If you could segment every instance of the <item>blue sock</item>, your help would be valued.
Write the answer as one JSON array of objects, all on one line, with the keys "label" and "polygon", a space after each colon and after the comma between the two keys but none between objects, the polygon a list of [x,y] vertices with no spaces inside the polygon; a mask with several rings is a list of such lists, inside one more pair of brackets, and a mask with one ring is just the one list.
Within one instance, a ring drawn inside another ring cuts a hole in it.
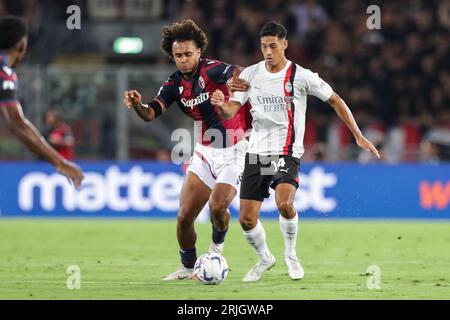
[{"label": "blue sock", "polygon": [[212,235],[212,241],[216,244],[223,243],[227,232],[228,231],[228,227],[226,230],[222,231],[217,231],[213,225],[212,230],[213,228]]},{"label": "blue sock", "polygon": [[182,264],[187,268],[193,268],[197,259],[196,249],[194,246],[194,249],[189,250],[185,250],[179,249],[179,251],[181,259]]}]

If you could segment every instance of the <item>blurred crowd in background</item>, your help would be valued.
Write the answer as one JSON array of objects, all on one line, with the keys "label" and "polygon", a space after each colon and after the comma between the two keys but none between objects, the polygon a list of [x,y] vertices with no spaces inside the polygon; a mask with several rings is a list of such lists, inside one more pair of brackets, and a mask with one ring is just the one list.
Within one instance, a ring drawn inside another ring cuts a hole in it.
[{"label": "blurred crowd in background", "polygon": [[[31,26],[29,63],[51,64],[59,54],[102,53],[99,41],[86,32],[63,39],[55,47],[49,45],[54,34],[48,24],[49,20],[64,21],[67,17],[66,8],[72,4],[80,5],[83,21],[93,24],[105,20],[104,8],[109,3],[119,9],[111,13],[116,23],[137,24],[145,28],[148,24],[157,23],[162,25],[186,18],[192,18],[208,35],[209,43],[205,56],[244,66],[256,63],[262,59],[258,34],[261,26],[270,19],[282,22],[288,30],[289,45],[287,58],[320,74],[347,103],[367,136],[380,148],[384,160],[389,162],[408,161],[421,161],[433,163],[450,160],[450,1],[427,0],[370,1],[352,0],[339,1],[327,0],[251,0],[244,1],[208,0],[189,1],[179,0],[158,1],[142,0],[141,5],[156,8],[148,16],[132,12],[124,14],[128,1],[83,0],[77,1],[0,0],[0,15],[10,13],[23,16]],[[355,146],[352,136],[330,107],[315,98],[310,98],[308,104],[304,161],[323,160],[356,160],[369,163],[374,160],[366,153],[361,153]],[[381,7],[381,28],[370,30],[365,23],[370,15],[365,11],[371,3]],[[171,66],[171,62],[159,51],[154,50],[142,58],[148,63]],[[155,146],[155,154],[160,154],[165,146]]]}]

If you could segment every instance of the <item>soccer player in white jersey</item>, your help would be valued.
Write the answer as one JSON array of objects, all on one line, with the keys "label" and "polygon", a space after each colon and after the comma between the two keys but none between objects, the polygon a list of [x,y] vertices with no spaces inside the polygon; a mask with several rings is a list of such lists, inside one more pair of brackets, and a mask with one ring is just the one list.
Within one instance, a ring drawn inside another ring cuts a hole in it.
[{"label": "soccer player in white jersey", "polygon": [[293,203],[298,184],[298,175],[301,157],[304,152],[303,144],[307,95],[314,95],[330,105],[350,130],[360,147],[373,153],[379,158],[378,150],[363,136],[345,102],[317,74],[286,59],[285,50],[288,46],[286,28],[275,22],[270,22],[264,25],[260,33],[261,47],[264,60],[243,70],[239,77],[241,82],[245,80],[248,86],[247,92],[234,92],[227,103],[222,92],[217,90],[213,93],[211,102],[219,108],[225,117],[232,117],[245,102],[250,101],[252,106],[253,126],[247,151],[240,192],[240,210],[239,221],[243,229],[246,240],[256,251],[259,258],[258,262],[243,278],[244,283],[258,281],[266,270],[274,266],[276,260],[267,245],[265,231],[258,217],[263,200],[269,196],[269,186],[275,190],[275,200],[280,213],[279,222],[285,245],[284,256],[290,278],[295,280],[303,278],[304,272],[296,252],[296,247],[298,228],[298,215]]}]

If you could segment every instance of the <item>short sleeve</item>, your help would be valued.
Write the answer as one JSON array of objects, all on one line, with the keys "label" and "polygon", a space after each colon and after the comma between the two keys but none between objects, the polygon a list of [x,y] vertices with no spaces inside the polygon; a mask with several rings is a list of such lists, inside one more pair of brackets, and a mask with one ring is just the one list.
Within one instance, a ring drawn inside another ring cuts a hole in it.
[{"label": "short sleeve", "polygon": [[219,84],[225,84],[230,77],[231,77],[233,72],[237,66],[229,64],[212,60],[207,62],[206,62],[205,66],[203,67],[208,68],[208,64],[211,63],[212,67],[206,71],[207,76],[216,83]]},{"label": "short sleeve", "polygon": [[313,72],[307,69],[303,69],[304,71],[303,77],[306,83],[307,93],[311,95],[315,96],[323,101],[327,100],[332,96],[333,90],[329,84],[319,77],[317,73],[313,73]]},{"label": "short sleeve", "polygon": [[[246,103],[249,98],[249,91],[245,91],[247,92],[233,92],[230,98],[230,100],[239,102],[242,105]],[[248,67],[244,69],[239,76],[239,78],[243,79],[250,82],[250,68]]]},{"label": "short sleeve", "polygon": [[10,75],[6,74],[2,69],[0,72],[0,106],[2,105],[9,104],[17,102],[17,93],[16,95],[17,85],[16,76],[14,72]]},{"label": "short sleeve", "polygon": [[166,108],[169,108],[172,103],[179,97],[179,94],[177,90],[180,90],[176,85],[174,81],[170,78],[168,80],[163,83],[154,99],[162,102]]}]

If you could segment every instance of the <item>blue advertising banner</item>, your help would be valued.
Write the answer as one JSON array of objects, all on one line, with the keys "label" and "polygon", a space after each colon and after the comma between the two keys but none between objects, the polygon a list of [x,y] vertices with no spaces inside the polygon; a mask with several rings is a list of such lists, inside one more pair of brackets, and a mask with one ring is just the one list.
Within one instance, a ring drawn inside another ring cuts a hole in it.
[{"label": "blue advertising banner", "polygon": [[[179,205],[179,197],[184,177],[182,167],[169,163],[129,161],[131,162],[84,162],[80,163],[85,173],[85,178],[82,189],[77,191],[67,182],[66,178],[55,172],[52,166],[43,163],[0,163],[0,216],[6,217],[143,217],[172,218],[176,216]],[[295,205],[301,216],[309,218],[416,218],[423,219],[450,218],[450,164],[438,165],[403,164],[399,165],[376,164],[364,165],[346,163],[332,164],[313,163],[301,165],[300,188],[296,194]],[[261,211],[261,217],[277,218],[278,214],[272,191],[270,197],[264,201]],[[239,208],[239,200],[236,196],[230,208],[233,217],[237,217]],[[207,208],[203,214],[207,214]]]}]

